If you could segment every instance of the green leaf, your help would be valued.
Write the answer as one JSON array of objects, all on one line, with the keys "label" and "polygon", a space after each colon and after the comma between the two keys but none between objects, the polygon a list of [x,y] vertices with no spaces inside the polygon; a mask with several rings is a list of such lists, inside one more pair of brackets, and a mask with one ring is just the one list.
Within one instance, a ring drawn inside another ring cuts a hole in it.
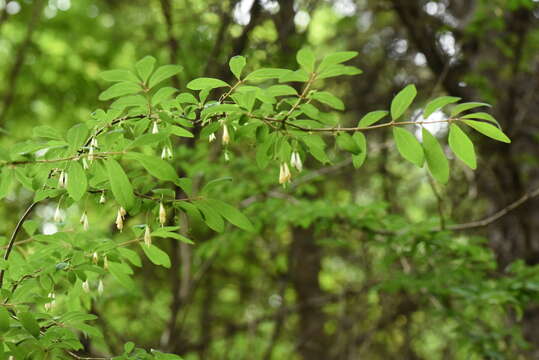
[{"label": "green leaf", "polygon": [[145,107],[149,104],[147,100],[144,96],[140,95],[127,95],[129,96],[124,96],[119,98],[113,102],[110,106],[111,109],[120,109],[122,110],[128,107],[135,107],[133,106]]},{"label": "green leaf", "polygon": [[148,79],[153,70],[156,59],[154,57],[150,56],[146,56],[135,64],[135,68],[136,68],[138,74],[145,84]]},{"label": "green leaf", "polygon": [[241,75],[244,68],[246,64],[246,59],[242,56],[238,55],[233,57],[229,60],[229,66],[231,71],[238,80],[241,78]]},{"label": "green leaf", "polygon": [[4,198],[8,193],[11,187],[12,180],[13,176],[13,171],[7,167],[5,167],[1,170],[0,183],[0,199]]},{"label": "green leaf", "polygon": [[307,48],[301,48],[303,49],[299,50],[296,56],[296,59],[298,63],[303,69],[309,73],[310,73],[314,72],[315,60],[315,56],[311,49]]},{"label": "green leaf", "polygon": [[105,164],[110,182],[112,192],[115,198],[121,206],[128,210],[134,206],[135,200],[133,192],[133,188],[129,180],[129,179],[120,165],[116,160],[110,158],[104,162]]},{"label": "green leaf", "polygon": [[355,132],[352,137],[356,144],[357,143],[360,149],[360,153],[352,155],[352,159],[353,165],[356,169],[361,167],[365,160],[366,160],[367,152],[367,144],[365,135],[361,132]]},{"label": "green leaf", "polygon": [[40,327],[33,314],[29,312],[21,312],[17,315],[20,321],[23,326],[33,337],[38,338],[40,333]]},{"label": "green leaf", "polygon": [[67,173],[68,174],[67,189],[68,194],[76,201],[80,200],[86,192],[88,183],[87,178],[82,166],[76,161],[72,161],[69,166]]},{"label": "green leaf", "polygon": [[417,93],[415,85],[411,84],[403,89],[396,95],[392,101],[390,110],[391,114],[392,120],[396,120],[404,114],[404,113],[409,107],[412,103]]},{"label": "green leaf", "polygon": [[351,135],[347,133],[343,132],[342,132],[337,135],[337,144],[342,150],[358,155],[361,151],[361,150],[360,146],[356,143]]},{"label": "green leaf", "polygon": [[85,143],[87,141],[89,130],[84,123],[79,123],[70,128],[67,133],[67,141],[69,145],[69,152],[73,152],[81,148]]},{"label": "green leaf", "polygon": [[278,78],[280,83],[287,82],[307,82],[309,79],[309,73],[308,73],[303,69],[299,69],[295,71],[292,71],[288,70],[283,72],[279,78]]},{"label": "green leaf", "polygon": [[186,243],[190,244],[194,244],[194,242],[188,238],[176,232],[170,231],[168,231],[162,228],[158,228],[158,229],[151,233],[151,236],[165,238],[169,238],[177,240]]},{"label": "green leaf", "polygon": [[163,101],[171,97],[177,91],[175,88],[169,87],[163,87],[158,90],[152,97],[151,102],[153,106],[157,105]]},{"label": "green leaf", "polygon": [[461,160],[471,168],[476,170],[476,156],[474,146],[472,142],[469,138],[464,131],[463,131],[455,124],[451,124],[449,133],[448,142],[450,147],[457,157]]},{"label": "green leaf", "polygon": [[151,77],[149,81],[148,86],[150,89],[161,82],[175,75],[176,75],[182,71],[182,66],[176,65],[163,65],[156,70]]},{"label": "green leaf", "polygon": [[131,71],[125,70],[108,70],[110,71],[105,71],[99,74],[106,81],[115,82],[119,82],[123,81],[139,83],[140,80]]},{"label": "green leaf", "polygon": [[463,120],[464,123],[473,128],[477,131],[488,137],[492,138],[492,139],[507,143],[511,143],[511,140],[497,127],[486,122],[474,120]]},{"label": "green leaf", "polygon": [[337,52],[326,55],[323,59],[318,69],[318,72],[321,72],[328,68],[328,67],[332,65],[336,65],[349,60],[357,56],[359,52],[351,51],[346,51],[344,52]]},{"label": "green leaf", "polygon": [[0,306],[0,334],[7,332],[10,328],[10,318],[9,314],[7,310],[4,306]]},{"label": "green leaf", "polygon": [[59,131],[56,129],[52,127],[48,126],[39,126],[33,128],[33,135],[36,137],[49,138],[57,140],[62,140],[63,138]]},{"label": "green leaf", "polygon": [[171,262],[168,254],[154,245],[148,246],[142,243],[140,245],[144,252],[148,258],[153,264],[162,266],[166,268],[171,268]]},{"label": "green leaf", "polygon": [[139,85],[131,82],[121,82],[113,85],[99,95],[99,100],[103,101],[122,96],[135,94],[141,91],[143,89]]},{"label": "green leaf", "polygon": [[499,128],[500,127],[498,121],[491,115],[487,113],[483,112],[475,112],[477,113],[473,113],[462,116],[461,119],[477,119],[484,120],[489,122],[493,125]]},{"label": "green leaf", "polygon": [[469,102],[465,103],[462,103],[455,106],[452,110],[450,114],[451,117],[453,117],[464,111],[474,108],[479,107],[490,107],[491,105],[486,103],[478,102]]},{"label": "green leaf", "polygon": [[438,141],[429,131],[422,127],[423,147],[425,152],[425,156],[426,160],[429,170],[434,178],[439,182],[445,184],[449,179],[449,164],[442,147],[441,146]]},{"label": "green leaf", "polygon": [[176,136],[181,137],[193,138],[194,136],[191,132],[181,127],[177,126],[171,126],[170,129],[171,133]]},{"label": "green leaf", "polygon": [[126,248],[122,247],[118,247],[117,249],[121,256],[126,259],[134,265],[138,267],[142,267],[142,263],[138,253],[133,250]]},{"label": "green leaf", "polygon": [[208,198],[207,202],[222,216],[228,221],[234,225],[246,231],[253,232],[254,228],[252,224],[248,218],[236,208],[230,205],[219,200],[213,199],[209,200]]},{"label": "green leaf", "polygon": [[277,68],[262,68],[257,70],[256,70],[249,74],[245,79],[245,80],[254,81],[259,81],[271,79],[276,79],[287,73],[291,72],[290,70]]},{"label": "green leaf", "polygon": [[166,161],[155,156],[147,155],[139,153],[126,153],[126,158],[130,159],[135,160],[141,164],[151,175],[156,177],[162,180],[174,182],[179,178],[176,172],[172,166]]},{"label": "green leaf", "polygon": [[192,202],[202,214],[205,222],[207,226],[214,230],[221,233],[224,229],[224,223],[223,219],[219,213],[211,206],[211,204],[203,200]]},{"label": "green leaf", "polygon": [[393,136],[398,150],[402,157],[411,162],[419,167],[422,167],[424,162],[424,157],[423,150],[420,143],[413,134],[406,130],[398,127],[393,127]]},{"label": "green leaf", "polygon": [[374,124],[386,116],[387,116],[388,112],[389,111],[385,111],[380,110],[376,111],[373,111],[368,113],[364,116],[362,118],[358,123],[358,127],[368,127]]},{"label": "green leaf", "polygon": [[439,109],[449,104],[457,102],[462,99],[458,97],[444,96],[442,96],[435,99],[434,99],[427,104],[423,112],[423,117],[426,119],[433,113]]},{"label": "green leaf", "polygon": [[132,279],[128,275],[133,272],[128,265],[124,263],[120,263],[109,261],[108,263],[109,267],[109,271],[111,274],[120,284],[129,289],[135,288],[135,284]]},{"label": "green leaf", "polygon": [[204,77],[200,77],[202,78],[198,78],[191,81],[187,84],[187,88],[188,88],[192,90],[202,90],[206,89],[209,90],[216,88],[225,87],[229,87],[229,85],[225,82],[219,79]]},{"label": "green leaf", "polygon": [[266,89],[267,93],[274,97],[280,96],[293,95],[297,95],[297,90],[292,87],[288,85],[272,85]]},{"label": "green leaf", "polygon": [[339,76],[344,75],[358,75],[362,73],[362,70],[352,66],[347,66],[339,64],[334,64],[336,65],[331,65],[326,68],[322,71],[321,71],[317,77],[317,79],[322,79]]},{"label": "green leaf", "polygon": [[153,134],[145,134],[138,137],[130,144],[128,145],[126,149],[129,149],[134,148],[140,146],[148,145],[163,140],[166,136],[164,133],[160,132],[159,133]]},{"label": "green leaf", "polygon": [[321,92],[317,92],[312,95],[312,98],[333,108],[339,110],[344,110],[345,106],[343,102],[337,97],[330,93],[328,92],[325,91]]}]

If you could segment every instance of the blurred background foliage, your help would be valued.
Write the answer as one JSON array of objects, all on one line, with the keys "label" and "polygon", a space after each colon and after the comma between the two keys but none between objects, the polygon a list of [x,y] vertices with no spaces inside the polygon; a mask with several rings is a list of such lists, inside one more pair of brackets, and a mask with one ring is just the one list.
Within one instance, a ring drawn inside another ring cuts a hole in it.
[{"label": "blurred background foliage", "polygon": [[[524,199],[523,204],[493,221],[454,231],[434,231],[440,223],[457,224],[483,218],[526,196],[533,198],[539,185],[539,2],[535,0],[265,0],[1,0],[0,5],[0,147],[6,149],[28,138],[35,126],[50,125],[63,132],[75,123],[88,120],[92,112],[105,106],[96,98],[107,86],[98,73],[111,68],[131,68],[137,60],[150,53],[161,63],[181,64],[185,70],[171,82],[179,89],[196,76],[212,76],[231,80],[227,60],[238,53],[247,57],[249,68],[294,66],[296,50],[309,45],[320,57],[329,51],[354,50],[361,54],[352,63],[365,71],[363,75],[328,81],[324,87],[345,99],[344,123],[354,124],[367,111],[387,109],[392,96],[407,83],[415,83],[419,89],[418,106],[435,96],[446,94],[470,101],[484,99],[493,104],[493,112],[513,141],[510,146],[480,139],[479,166],[475,173],[453,159],[451,180],[447,186],[433,185],[426,173],[400,161],[387,132],[369,133],[370,153],[366,164],[358,171],[335,150],[330,167],[310,162],[287,190],[276,186],[279,167],[259,171],[250,147],[231,146],[231,160],[226,163],[220,145],[198,138],[194,146],[179,145],[174,151],[176,168],[201,182],[230,175],[233,181],[219,183],[213,190],[217,196],[242,208],[258,229],[255,235],[231,227],[220,235],[195,222],[188,224],[192,246],[172,241],[164,247],[174,262],[168,270],[147,263],[134,274],[138,289],[130,291],[107,282],[103,296],[94,295],[84,304],[100,318],[95,324],[105,334],[102,340],[83,339],[85,355],[106,357],[122,352],[124,342],[175,353],[190,359],[539,359],[539,199]],[[17,187],[4,199],[0,211],[0,233],[8,235],[32,195]],[[57,231],[51,217],[57,204],[42,205],[34,219],[44,234]],[[108,236],[116,215],[111,207],[109,218],[101,219],[88,212],[95,236]],[[70,208],[70,216],[77,219],[81,209]],[[439,126],[430,130],[443,135],[448,129]]]}]

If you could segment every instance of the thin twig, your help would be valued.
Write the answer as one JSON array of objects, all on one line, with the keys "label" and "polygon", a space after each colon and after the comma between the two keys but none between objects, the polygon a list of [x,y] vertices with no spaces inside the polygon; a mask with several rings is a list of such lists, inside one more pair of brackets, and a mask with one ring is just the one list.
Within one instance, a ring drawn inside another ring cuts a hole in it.
[{"label": "thin twig", "polygon": [[[3,258],[5,262],[8,260],[11,252],[14,246],[17,235],[26,219],[31,213],[34,208],[37,204],[37,202],[33,202],[26,210],[22,216],[19,220],[13,232]],[[3,285],[3,281],[5,273],[5,268],[0,271],[0,290]]]}]

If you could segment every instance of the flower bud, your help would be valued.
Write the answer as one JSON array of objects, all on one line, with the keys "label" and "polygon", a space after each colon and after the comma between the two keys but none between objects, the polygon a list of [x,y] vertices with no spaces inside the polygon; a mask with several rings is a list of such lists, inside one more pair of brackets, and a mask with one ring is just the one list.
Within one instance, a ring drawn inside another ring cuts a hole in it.
[{"label": "flower bud", "polygon": [[80,223],[83,225],[83,229],[86,231],[88,230],[89,226],[89,222],[88,217],[86,211],[84,211],[80,219]]},{"label": "flower bud", "polygon": [[104,190],[101,194],[99,201],[100,204],[104,204],[106,201],[105,194]]},{"label": "flower bud", "polygon": [[97,264],[99,260],[99,257],[97,252],[94,252],[92,256],[92,262],[95,264]]},{"label": "flower bud", "polygon": [[62,222],[63,218],[62,214],[60,210],[60,206],[59,203],[54,214],[53,220],[56,222]]},{"label": "flower bud", "polygon": [[67,174],[63,171],[62,170],[59,176],[58,183],[58,187],[61,188],[65,188],[67,185]]},{"label": "flower bud", "polygon": [[230,139],[230,138],[227,125],[223,125],[223,129],[222,140],[223,145],[227,145],[229,143]]},{"label": "flower bud", "polygon": [[290,164],[300,172],[302,171],[302,163],[301,158],[298,152],[294,151],[293,153],[292,151],[291,157]]},{"label": "flower bud", "polygon": [[224,152],[224,158],[226,162],[227,160],[227,163],[230,159],[229,152],[227,151]]},{"label": "flower bud", "polygon": [[282,163],[280,166],[279,180],[279,184],[285,184],[290,182],[291,180],[291,174],[287,163]]},{"label": "flower bud", "polygon": [[102,280],[100,279],[98,283],[98,293],[100,296],[103,295],[104,291],[104,285]]},{"label": "flower bud", "polygon": [[89,293],[90,291],[90,286],[88,280],[85,280],[82,284],[82,288],[84,292]]},{"label": "flower bud", "polygon": [[162,202],[160,202],[159,213],[159,221],[162,227],[165,224],[166,220],[166,211],[164,207]]},{"label": "flower bud", "polygon": [[215,133],[213,133],[209,135],[208,140],[210,143],[214,141],[215,139],[216,141],[216,137]]},{"label": "flower bud", "polygon": [[50,299],[50,302],[44,304],[45,310],[48,311],[52,310],[55,307],[56,303],[55,298],[55,294],[56,293],[52,292],[48,294],[48,298]]},{"label": "flower bud", "polygon": [[109,266],[108,260],[107,256],[104,256],[103,266],[104,270],[108,270]]},{"label": "flower bud", "polygon": [[95,159],[94,152],[94,147],[91,145],[90,145],[88,153],[88,159],[90,163]]},{"label": "flower bud", "polygon": [[152,130],[152,134],[156,134],[160,132],[159,131],[158,125],[156,121],[153,122]]},{"label": "flower bud", "polygon": [[120,211],[118,211],[115,223],[116,223],[116,226],[119,231],[122,232],[123,228],[123,218]]},{"label": "flower bud", "polygon": [[146,246],[150,247],[152,243],[150,227],[147,225],[145,229],[144,238],[144,242]]}]

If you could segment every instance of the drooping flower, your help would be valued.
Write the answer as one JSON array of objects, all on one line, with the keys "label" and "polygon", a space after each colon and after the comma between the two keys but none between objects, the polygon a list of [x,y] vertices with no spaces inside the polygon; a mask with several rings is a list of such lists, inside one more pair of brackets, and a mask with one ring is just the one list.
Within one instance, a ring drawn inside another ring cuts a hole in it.
[{"label": "drooping flower", "polygon": [[230,138],[227,125],[223,125],[223,129],[222,140],[223,145],[227,145],[229,143],[230,139]]},{"label": "drooping flower", "polygon": [[209,135],[208,140],[210,143],[214,141],[215,139],[216,141],[216,137],[215,133],[213,133]]},{"label": "drooping flower", "polygon": [[82,284],[82,288],[84,292],[89,293],[90,291],[90,286],[88,280],[85,280]]},{"label": "drooping flower", "polygon": [[302,170],[302,163],[301,158],[298,152],[296,151],[294,151],[293,153],[292,151],[290,163],[297,171],[301,172]]},{"label": "drooping flower", "polygon": [[102,280],[100,279],[98,283],[98,289],[97,287],[98,293],[100,296],[103,295],[104,291],[104,284]]},{"label": "drooping flower", "polygon": [[58,204],[54,214],[53,219],[56,222],[62,222],[63,218],[62,213],[60,209],[60,204]]},{"label": "drooping flower", "polygon": [[153,122],[152,130],[152,134],[156,134],[160,132],[159,131],[158,125],[156,121]]},{"label": "drooping flower", "polygon": [[287,163],[285,162],[280,165],[279,182],[279,184],[285,184],[290,182],[291,180],[291,174]]},{"label": "drooping flower", "polygon": [[147,225],[145,229],[144,238],[144,242],[146,246],[150,247],[152,243],[151,232],[150,227]]},{"label": "drooping flower", "polygon": [[165,224],[166,220],[166,211],[162,202],[160,202],[159,213],[159,222],[161,225],[162,226]]}]

